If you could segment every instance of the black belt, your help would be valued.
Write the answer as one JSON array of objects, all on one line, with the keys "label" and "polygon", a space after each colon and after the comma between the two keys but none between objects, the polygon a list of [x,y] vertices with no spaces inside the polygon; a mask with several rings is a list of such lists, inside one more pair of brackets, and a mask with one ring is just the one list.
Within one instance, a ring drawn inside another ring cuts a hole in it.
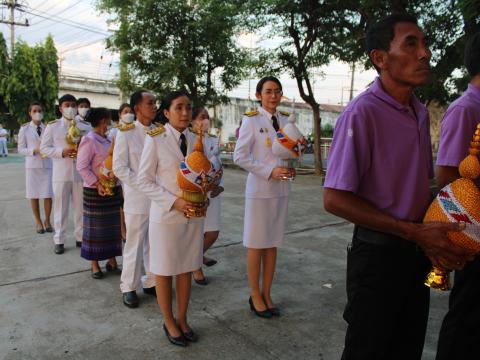
[{"label": "black belt", "polygon": [[410,249],[417,248],[415,243],[394,235],[373,230],[363,227],[356,225],[355,224],[353,236],[358,239],[364,242],[385,247]]}]

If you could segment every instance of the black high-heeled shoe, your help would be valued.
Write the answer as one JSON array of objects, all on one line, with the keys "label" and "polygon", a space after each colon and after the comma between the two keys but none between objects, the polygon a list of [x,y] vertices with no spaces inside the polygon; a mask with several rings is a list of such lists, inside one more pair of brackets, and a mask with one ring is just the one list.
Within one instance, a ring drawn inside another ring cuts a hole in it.
[{"label": "black high-heeled shoe", "polygon": [[178,346],[185,347],[188,345],[187,341],[183,335],[177,336],[179,337],[174,337],[169,333],[167,328],[166,328],[165,324],[163,324],[163,328],[167,337],[168,340],[173,344]]},{"label": "black high-heeled shoe", "polygon": [[276,316],[276,317],[280,316],[280,310],[276,307],[272,307],[274,308],[268,308],[268,311],[273,315],[271,316]]},{"label": "black high-heeled shoe", "polygon": [[270,318],[272,317],[272,313],[267,309],[263,311],[257,311],[253,303],[253,301],[251,297],[249,299],[250,309],[258,316],[264,318]]}]

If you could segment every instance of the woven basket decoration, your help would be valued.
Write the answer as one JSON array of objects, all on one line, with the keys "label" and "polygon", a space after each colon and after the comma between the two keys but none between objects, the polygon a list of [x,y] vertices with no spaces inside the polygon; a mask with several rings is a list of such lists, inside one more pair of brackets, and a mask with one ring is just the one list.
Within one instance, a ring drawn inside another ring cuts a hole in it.
[{"label": "woven basket decoration", "polygon": [[449,232],[448,237],[457,245],[475,252],[480,252],[480,191],[477,187],[474,181],[480,176],[480,163],[477,155],[480,151],[480,124],[478,124],[474,135],[473,140],[470,144],[469,153],[465,159],[459,164],[459,172],[461,177],[442,189],[430,206],[424,218],[424,222],[465,222],[466,228],[460,232]]}]

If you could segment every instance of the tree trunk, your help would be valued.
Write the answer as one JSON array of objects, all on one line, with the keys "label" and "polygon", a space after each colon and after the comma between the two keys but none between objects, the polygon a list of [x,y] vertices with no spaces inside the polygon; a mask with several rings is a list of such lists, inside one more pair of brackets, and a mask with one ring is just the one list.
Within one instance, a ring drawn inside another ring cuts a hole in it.
[{"label": "tree trunk", "polygon": [[323,171],[321,155],[321,143],[320,145],[321,137],[321,127],[320,106],[317,104],[310,104],[312,108],[313,113],[314,135],[314,159],[315,175],[322,175]]}]

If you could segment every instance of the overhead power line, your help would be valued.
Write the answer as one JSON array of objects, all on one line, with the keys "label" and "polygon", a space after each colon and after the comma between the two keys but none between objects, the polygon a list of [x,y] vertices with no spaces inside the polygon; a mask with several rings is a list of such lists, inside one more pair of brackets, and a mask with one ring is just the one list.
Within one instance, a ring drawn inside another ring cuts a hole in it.
[{"label": "overhead power line", "polygon": [[100,34],[105,36],[109,36],[110,34],[109,33],[102,30],[96,29],[91,27],[87,27],[78,23],[75,23],[71,21],[65,19],[58,18],[54,19],[50,17],[39,14],[26,10],[24,12],[29,14],[35,16],[46,19],[46,20],[51,21],[58,23],[59,23],[87,31],[94,33]]}]

